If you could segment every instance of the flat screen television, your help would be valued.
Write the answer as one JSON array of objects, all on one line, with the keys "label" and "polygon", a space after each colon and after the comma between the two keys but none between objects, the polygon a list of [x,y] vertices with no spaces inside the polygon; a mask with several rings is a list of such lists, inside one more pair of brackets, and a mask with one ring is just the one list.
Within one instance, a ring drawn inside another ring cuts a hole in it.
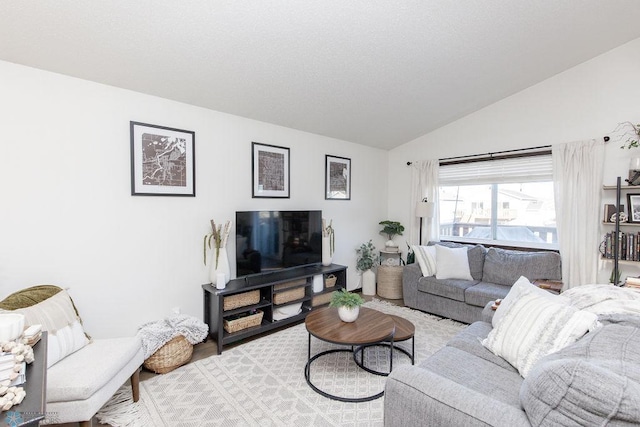
[{"label": "flat screen television", "polygon": [[321,264],[322,247],[322,210],[301,210],[297,211],[236,211],[236,277],[273,272],[280,270]]}]

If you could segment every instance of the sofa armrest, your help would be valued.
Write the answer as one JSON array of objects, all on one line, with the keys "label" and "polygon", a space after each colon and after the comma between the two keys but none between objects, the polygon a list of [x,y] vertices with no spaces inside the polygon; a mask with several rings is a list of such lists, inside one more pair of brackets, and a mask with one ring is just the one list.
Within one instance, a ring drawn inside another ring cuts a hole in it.
[{"label": "sofa armrest", "polygon": [[402,366],[393,370],[385,383],[384,414],[384,427],[425,425],[427,419],[429,425],[448,426],[525,426],[530,425],[524,411],[491,398],[454,381],[448,380],[429,370],[414,366]]},{"label": "sofa armrest", "polygon": [[480,321],[481,320],[490,324],[492,324],[492,320],[495,313],[495,310],[491,308],[495,302],[496,301],[489,301],[485,306],[482,312]]},{"label": "sofa armrest", "polygon": [[418,263],[407,264],[403,269],[402,276],[403,295],[404,303],[407,307],[417,308],[417,294],[418,290],[417,288],[419,279],[423,277],[422,272]]}]

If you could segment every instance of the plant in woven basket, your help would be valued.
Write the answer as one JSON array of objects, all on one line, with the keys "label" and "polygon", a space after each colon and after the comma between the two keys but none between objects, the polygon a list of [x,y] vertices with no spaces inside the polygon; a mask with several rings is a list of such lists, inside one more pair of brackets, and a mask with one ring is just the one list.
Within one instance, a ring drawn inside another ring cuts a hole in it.
[{"label": "plant in woven basket", "polygon": [[329,306],[332,307],[342,307],[353,308],[358,307],[365,302],[363,298],[358,294],[350,292],[344,288],[340,290],[333,292]]}]

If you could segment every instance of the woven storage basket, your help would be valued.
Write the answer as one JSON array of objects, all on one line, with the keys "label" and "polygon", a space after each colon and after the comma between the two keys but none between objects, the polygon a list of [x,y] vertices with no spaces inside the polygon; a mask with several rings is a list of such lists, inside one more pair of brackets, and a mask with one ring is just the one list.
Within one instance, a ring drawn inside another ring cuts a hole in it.
[{"label": "woven storage basket", "polygon": [[327,288],[334,287],[337,281],[337,277],[335,275],[331,274],[325,277],[325,285]]},{"label": "woven storage basket", "polygon": [[321,294],[313,297],[312,300],[312,307],[315,307],[321,305],[327,304],[331,301],[332,292],[328,292],[328,293]]},{"label": "woven storage basket", "polygon": [[256,310],[256,313],[247,316],[241,317],[234,319],[224,319],[224,323],[223,327],[227,332],[232,333],[251,327],[260,325],[264,314],[262,310]]},{"label": "woven storage basket", "polygon": [[301,278],[303,279],[299,279],[282,283],[275,285],[274,286],[274,290],[281,290],[286,289],[297,286],[304,285],[308,282],[306,278]]},{"label": "woven storage basket", "polygon": [[378,269],[377,292],[379,296],[388,299],[403,299],[402,286],[402,276],[403,266],[380,266]]},{"label": "woven storage basket", "polygon": [[228,296],[223,297],[223,310],[226,311],[245,306],[256,304],[260,301],[260,290],[255,290],[251,291]]},{"label": "woven storage basket", "polygon": [[178,335],[169,341],[144,361],[144,367],[156,373],[161,374],[167,373],[187,363],[191,359],[193,351],[193,346],[183,335]]},{"label": "woven storage basket", "polygon": [[282,304],[299,299],[304,298],[305,294],[305,287],[299,287],[297,288],[277,293],[274,294],[273,299],[274,304]]}]

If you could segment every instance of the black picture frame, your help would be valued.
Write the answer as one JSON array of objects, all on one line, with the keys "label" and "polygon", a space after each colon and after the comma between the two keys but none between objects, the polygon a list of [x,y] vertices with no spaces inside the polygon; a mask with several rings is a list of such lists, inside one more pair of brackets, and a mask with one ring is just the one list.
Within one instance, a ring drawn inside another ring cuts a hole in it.
[{"label": "black picture frame", "polygon": [[351,159],[348,158],[330,155],[325,155],[325,200],[351,200]]},{"label": "black picture frame", "polygon": [[636,193],[628,193],[627,196],[628,210],[629,208],[628,215],[628,223],[640,223],[640,194]]},{"label": "black picture frame", "polygon": [[289,148],[255,142],[252,142],[252,198],[290,198],[290,152]]},{"label": "black picture frame", "polygon": [[195,197],[196,193],[195,170],[195,132],[186,130],[138,122],[130,120],[131,176],[131,196],[174,196]]}]

